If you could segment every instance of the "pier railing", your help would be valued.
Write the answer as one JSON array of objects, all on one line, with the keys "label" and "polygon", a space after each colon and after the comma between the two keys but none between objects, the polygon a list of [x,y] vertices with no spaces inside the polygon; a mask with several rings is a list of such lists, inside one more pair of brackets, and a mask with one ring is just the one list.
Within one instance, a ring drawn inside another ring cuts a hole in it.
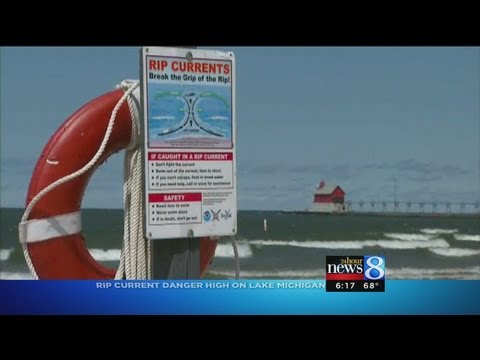
[{"label": "pier railing", "polygon": [[445,201],[423,202],[401,201],[366,201],[360,200],[358,201],[346,201],[345,203],[351,211],[361,212],[384,213],[414,213],[453,214],[480,214],[480,202],[451,202]]}]

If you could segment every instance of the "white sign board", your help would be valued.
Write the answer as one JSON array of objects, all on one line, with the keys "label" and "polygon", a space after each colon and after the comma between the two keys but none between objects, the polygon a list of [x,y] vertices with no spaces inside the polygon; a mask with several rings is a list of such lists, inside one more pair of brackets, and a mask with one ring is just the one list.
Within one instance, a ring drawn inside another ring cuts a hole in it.
[{"label": "white sign board", "polygon": [[145,205],[144,210],[145,238],[150,239],[167,239],[193,237],[234,235],[237,230],[235,85],[235,61],[233,53],[213,50],[155,47],[144,47],[141,52],[142,76],[142,89],[144,149],[144,173]]}]

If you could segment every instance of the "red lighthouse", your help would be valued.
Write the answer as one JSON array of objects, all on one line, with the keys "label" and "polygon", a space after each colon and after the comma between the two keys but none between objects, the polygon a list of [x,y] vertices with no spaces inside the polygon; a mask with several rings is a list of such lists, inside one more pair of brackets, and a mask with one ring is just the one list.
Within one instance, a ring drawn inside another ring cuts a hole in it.
[{"label": "red lighthouse", "polygon": [[325,181],[322,179],[316,189],[314,194],[314,198],[313,205],[311,211],[315,212],[334,213],[342,213],[348,210],[345,204],[345,192],[340,186],[336,185],[326,185]]}]

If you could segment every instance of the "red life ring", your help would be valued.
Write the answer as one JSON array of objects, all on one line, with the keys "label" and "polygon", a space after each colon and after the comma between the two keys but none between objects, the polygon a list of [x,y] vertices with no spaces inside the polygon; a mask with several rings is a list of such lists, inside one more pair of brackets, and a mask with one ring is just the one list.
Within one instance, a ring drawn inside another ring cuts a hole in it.
[{"label": "red life ring", "polygon": [[[128,104],[124,102],[118,112],[113,129],[103,155],[91,169],[82,175],[53,189],[37,202],[33,208],[28,219],[32,222],[31,226],[23,231],[28,254],[39,279],[111,279],[115,277],[116,270],[105,267],[97,262],[88,251],[80,226],[80,210],[84,192],[93,173],[109,156],[127,147],[131,140],[132,120]],[[38,160],[31,179],[26,200],[26,205],[42,190],[57,180],[80,169],[92,159],[102,142],[112,111],[125,92],[119,89],[100,96],[85,105],[67,119],[49,140]],[[200,239],[200,271],[203,275],[214,256],[217,242],[206,237]],[[55,229],[55,222],[62,222],[62,230]],[[31,220],[49,219],[46,222]],[[43,234],[35,233],[36,229]],[[58,236],[66,231],[65,235]]]}]

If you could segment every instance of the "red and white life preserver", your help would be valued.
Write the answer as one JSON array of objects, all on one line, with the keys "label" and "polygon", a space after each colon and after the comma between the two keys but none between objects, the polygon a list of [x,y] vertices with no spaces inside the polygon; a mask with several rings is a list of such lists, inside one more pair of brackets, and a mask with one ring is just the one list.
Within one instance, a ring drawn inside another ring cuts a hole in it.
[{"label": "red and white life preserver", "polygon": [[[20,241],[26,248],[32,264],[39,279],[111,279],[115,277],[116,270],[105,267],[97,262],[88,251],[81,230],[81,203],[88,183],[95,170],[111,155],[126,148],[130,144],[132,132],[132,118],[128,103],[124,102],[118,111],[113,129],[103,154],[91,169],[72,180],[62,184],[50,191],[35,204],[26,222],[22,223],[19,228]],[[26,200],[27,205],[41,191],[54,182],[82,168],[94,157],[102,142],[113,110],[124,94],[123,90],[119,89],[100,96],[83,106],[66,120],[49,140],[38,160],[31,179]],[[200,239],[200,271],[203,276],[214,255],[217,242],[207,237]]]}]

